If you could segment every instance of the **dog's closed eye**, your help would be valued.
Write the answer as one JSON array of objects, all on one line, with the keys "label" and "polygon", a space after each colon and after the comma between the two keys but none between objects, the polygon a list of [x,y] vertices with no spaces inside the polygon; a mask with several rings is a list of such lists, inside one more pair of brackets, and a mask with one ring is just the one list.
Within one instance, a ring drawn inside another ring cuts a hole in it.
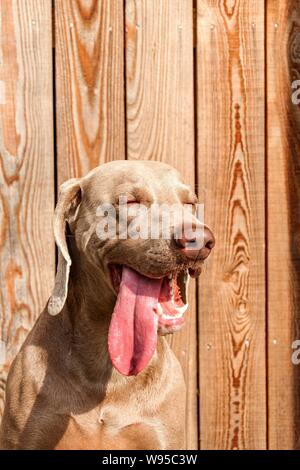
[{"label": "dog's closed eye", "polygon": [[140,204],[140,202],[136,200],[127,200],[127,205],[138,204]]}]

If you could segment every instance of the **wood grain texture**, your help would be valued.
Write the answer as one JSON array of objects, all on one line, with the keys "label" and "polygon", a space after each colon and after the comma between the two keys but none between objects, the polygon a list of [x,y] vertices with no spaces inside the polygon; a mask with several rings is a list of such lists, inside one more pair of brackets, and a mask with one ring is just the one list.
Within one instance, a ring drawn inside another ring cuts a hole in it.
[{"label": "wood grain texture", "polygon": [[[193,2],[189,0],[126,0],[126,74],[127,153],[129,159],[150,159],[164,161],[179,169],[187,182],[194,184],[194,104],[193,81]],[[198,447],[197,396],[197,346],[195,304],[195,288],[193,284],[190,295],[190,307],[186,326],[181,332],[173,335],[171,339],[171,345],[182,364],[187,385],[187,430],[186,447],[192,449]]]},{"label": "wood grain texture", "polygon": [[83,175],[96,166],[107,161],[125,158],[124,78],[124,41],[123,0],[108,1],[104,0],[55,0],[56,84],[57,136],[58,166],[58,179],[59,183],[71,177]]},{"label": "wood grain texture", "polygon": [[3,410],[4,386],[8,369],[11,362],[48,298],[54,279],[54,243],[52,235],[52,216],[54,204],[52,71],[52,35],[51,0],[2,0],[0,4],[0,273],[0,381],[0,416]]},{"label": "wood grain texture", "polygon": [[269,445],[271,449],[292,449],[300,436],[300,365],[293,365],[291,358],[293,353],[292,342],[300,338],[300,208],[300,138],[299,134],[300,118],[300,107],[292,102],[292,82],[300,79],[300,2],[290,0],[280,1],[268,0],[267,5],[267,53],[268,155],[268,336],[268,365],[269,413]]},{"label": "wood grain texture", "polygon": [[212,227],[216,237],[216,246],[200,282],[200,441],[202,449],[266,449],[266,380],[265,339],[266,332],[265,317],[265,209],[264,108],[265,104],[264,59],[264,3],[260,0],[197,0],[197,66],[198,178],[200,199],[205,205],[205,222]]}]

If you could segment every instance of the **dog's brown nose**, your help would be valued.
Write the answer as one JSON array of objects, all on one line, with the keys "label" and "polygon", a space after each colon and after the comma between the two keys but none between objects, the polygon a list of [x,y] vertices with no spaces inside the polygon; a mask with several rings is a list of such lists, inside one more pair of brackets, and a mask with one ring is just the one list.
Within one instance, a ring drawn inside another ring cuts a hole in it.
[{"label": "dog's brown nose", "polygon": [[213,234],[209,228],[205,226],[197,227],[197,229],[191,225],[190,226],[186,226],[175,229],[174,236],[177,247],[181,249],[181,251],[187,258],[192,259],[204,260],[208,257],[215,244],[215,239]]}]

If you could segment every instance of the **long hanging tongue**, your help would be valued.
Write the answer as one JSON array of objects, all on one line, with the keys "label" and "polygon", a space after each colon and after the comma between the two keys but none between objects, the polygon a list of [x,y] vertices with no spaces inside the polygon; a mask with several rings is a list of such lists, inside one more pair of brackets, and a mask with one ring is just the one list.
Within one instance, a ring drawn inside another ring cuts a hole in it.
[{"label": "long hanging tongue", "polygon": [[115,368],[124,375],[136,375],[146,367],[153,355],[157,344],[157,325],[155,318],[154,309],[156,308],[161,288],[162,279],[151,279],[143,276],[131,269],[124,266],[122,272],[122,276],[119,293],[110,324],[108,339],[108,347],[111,360]]}]

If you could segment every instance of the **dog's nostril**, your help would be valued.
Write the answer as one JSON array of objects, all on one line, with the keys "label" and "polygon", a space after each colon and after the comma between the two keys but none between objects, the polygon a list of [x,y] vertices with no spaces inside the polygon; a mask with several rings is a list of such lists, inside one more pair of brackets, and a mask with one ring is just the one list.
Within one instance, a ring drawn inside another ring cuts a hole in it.
[{"label": "dog's nostril", "polygon": [[206,248],[210,250],[212,250],[215,244],[215,241],[212,239],[210,239],[210,240],[206,242],[205,247]]},{"label": "dog's nostril", "polygon": [[208,249],[208,250],[212,250],[214,248],[215,244],[215,239],[213,234],[209,228],[207,227],[205,227],[204,232],[204,247]]},{"label": "dog's nostril", "polygon": [[195,236],[188,236],[184,235],[178,236],[175,235],[175,242],[178,247],[181,248],[185,249],[188,245],[196,242],[197,241]]},{"label": "dog's nostril", "polygon": [[197,244],[197,240],[195,239],[187,239],[184,237],[180,238],[176,238],[175,241],[176,245],[180,248],[183,249],[187,249],[188,247],[192,247]]}]

